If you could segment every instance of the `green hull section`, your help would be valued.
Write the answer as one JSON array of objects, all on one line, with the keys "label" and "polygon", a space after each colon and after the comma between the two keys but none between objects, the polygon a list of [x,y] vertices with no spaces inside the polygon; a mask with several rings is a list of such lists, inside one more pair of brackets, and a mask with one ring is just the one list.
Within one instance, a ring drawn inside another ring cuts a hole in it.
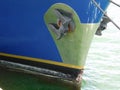
[{"label": "green hull section", "polygon": [[43,75],[35,75],[21,72],[17,72],[9,69],[10,70],[3,68],[0,67],[0,89],[7,90],[80,90],[80,85],[75,84],[75,83],[73,84],[72,82],[68,81],[61,80],[57,78],[47,76]]},{"label": "green hull section", "polygon": [[[45,21],[48,28],[56,44],[63,61],[63,63],[79,66],[84,67],[84,66],[86,59],[88,51],[89,50],[92,39],[99,25],[99,23],[82,23],[81,24],[80,19],[75,11],[70,7],[64,4],[58,3],[60,4],[56,4],[51,7],[46,13],[44,19],[45,17]],[[55,34],[48,25],[52,22],[52,23],[56,23],[58,18],[56,16],[54,12],[53,11],[57,8],[58,8],[68,11],[66,12],[71,12],[72,16],[73,16],[73,20],[75,24],[75,29],[72,31],[65,34],[67,35],[65,35],[59,40],[56,39],[56,35]]]}]

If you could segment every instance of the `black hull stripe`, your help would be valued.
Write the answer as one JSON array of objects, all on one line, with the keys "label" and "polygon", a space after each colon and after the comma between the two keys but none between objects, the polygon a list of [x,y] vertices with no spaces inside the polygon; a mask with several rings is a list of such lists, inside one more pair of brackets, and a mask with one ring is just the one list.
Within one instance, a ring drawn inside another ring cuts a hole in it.
[{"label": "black hull stripe", "polygon": [[0,59],[3,60],[13,62],[27,65],[36,66],[36,67],[48,69],[60,72],[67,74],[71,74],[69,75],[73,76],[71,77],[75,79],[81,71],[82,69],[69,68],[67,67],[55,65],[46,63],[32,61],[24,59],[17,58],[13,57],[4,56],[0,55]]}]

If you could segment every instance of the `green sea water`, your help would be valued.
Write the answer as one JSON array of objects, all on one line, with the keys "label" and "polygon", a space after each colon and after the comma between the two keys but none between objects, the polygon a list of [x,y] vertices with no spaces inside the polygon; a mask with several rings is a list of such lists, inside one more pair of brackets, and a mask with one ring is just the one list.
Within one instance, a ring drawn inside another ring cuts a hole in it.
[{"label": "green sea water", "polygon": [[83,78],[82,86],[82,90],[120,90],[120,31],[118,30],[110,23],[108,29],[105,31],[104,31],[102,36],[95,36],[92,42],[92,44],[90,50],[88,54],[88,56],[84,73]]},{"label": "green sea water", "polygon": [[0,90],[80,90],[80,85],[78,85],[74,83],[66,81],[61,80],[61,79],[50,77],[43,75],[41,75],[29,74],[25,72],[23,74],[23,70],[22,72],[6,68],[0,67]]},{"label": "green sea water", "polygon": [[[94,36],[90,49],[88,55],[86,62],[84,73],[83,77],[82,88],[81,90],[120,90],[120,30],[119,30],[110,22],[108,25],[107,29],[104,31],[102,36]],[[109,8],[108,6],[107,14],[119,27],[120,25],[120,12],[118,12],[120,9],[120,8],[112,4],[110,4]],[[115,0],[113,1],[119,4],[120,4],[120,0]]]}]

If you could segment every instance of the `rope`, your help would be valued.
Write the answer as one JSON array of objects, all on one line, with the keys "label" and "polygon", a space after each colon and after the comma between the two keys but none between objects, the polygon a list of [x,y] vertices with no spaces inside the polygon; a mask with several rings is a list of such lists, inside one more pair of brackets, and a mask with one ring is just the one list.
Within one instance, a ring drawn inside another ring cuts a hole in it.
[{"label": "rope", "polygon": [[120,5],[116,3],[111,0],[110,1],[111,3],[119,7],[120,7]]},{"label": "rope", "polygon": [[100,6],[101,5],[97,5],[99,4],[94,0],[92,0],[92,1],[99,10],[111,21],[120,31],[120,27],[109,17],[106,13]]}]

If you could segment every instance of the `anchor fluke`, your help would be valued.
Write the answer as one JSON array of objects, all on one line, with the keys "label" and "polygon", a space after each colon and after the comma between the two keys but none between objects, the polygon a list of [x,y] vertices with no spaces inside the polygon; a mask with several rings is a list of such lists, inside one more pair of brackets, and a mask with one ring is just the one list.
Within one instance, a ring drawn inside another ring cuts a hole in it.
[{"label": "anchor fluke", "polygon": [[61,9],[54,9],[54,14],[55,14],[57,18],[57,22],[55,23],[49,23],[49,26],[53,32],[57,35],[57,39],[60,39],[69,32],[74,31],[75,27],[75,24],[73,18],[72,13],[69,12]]}]

